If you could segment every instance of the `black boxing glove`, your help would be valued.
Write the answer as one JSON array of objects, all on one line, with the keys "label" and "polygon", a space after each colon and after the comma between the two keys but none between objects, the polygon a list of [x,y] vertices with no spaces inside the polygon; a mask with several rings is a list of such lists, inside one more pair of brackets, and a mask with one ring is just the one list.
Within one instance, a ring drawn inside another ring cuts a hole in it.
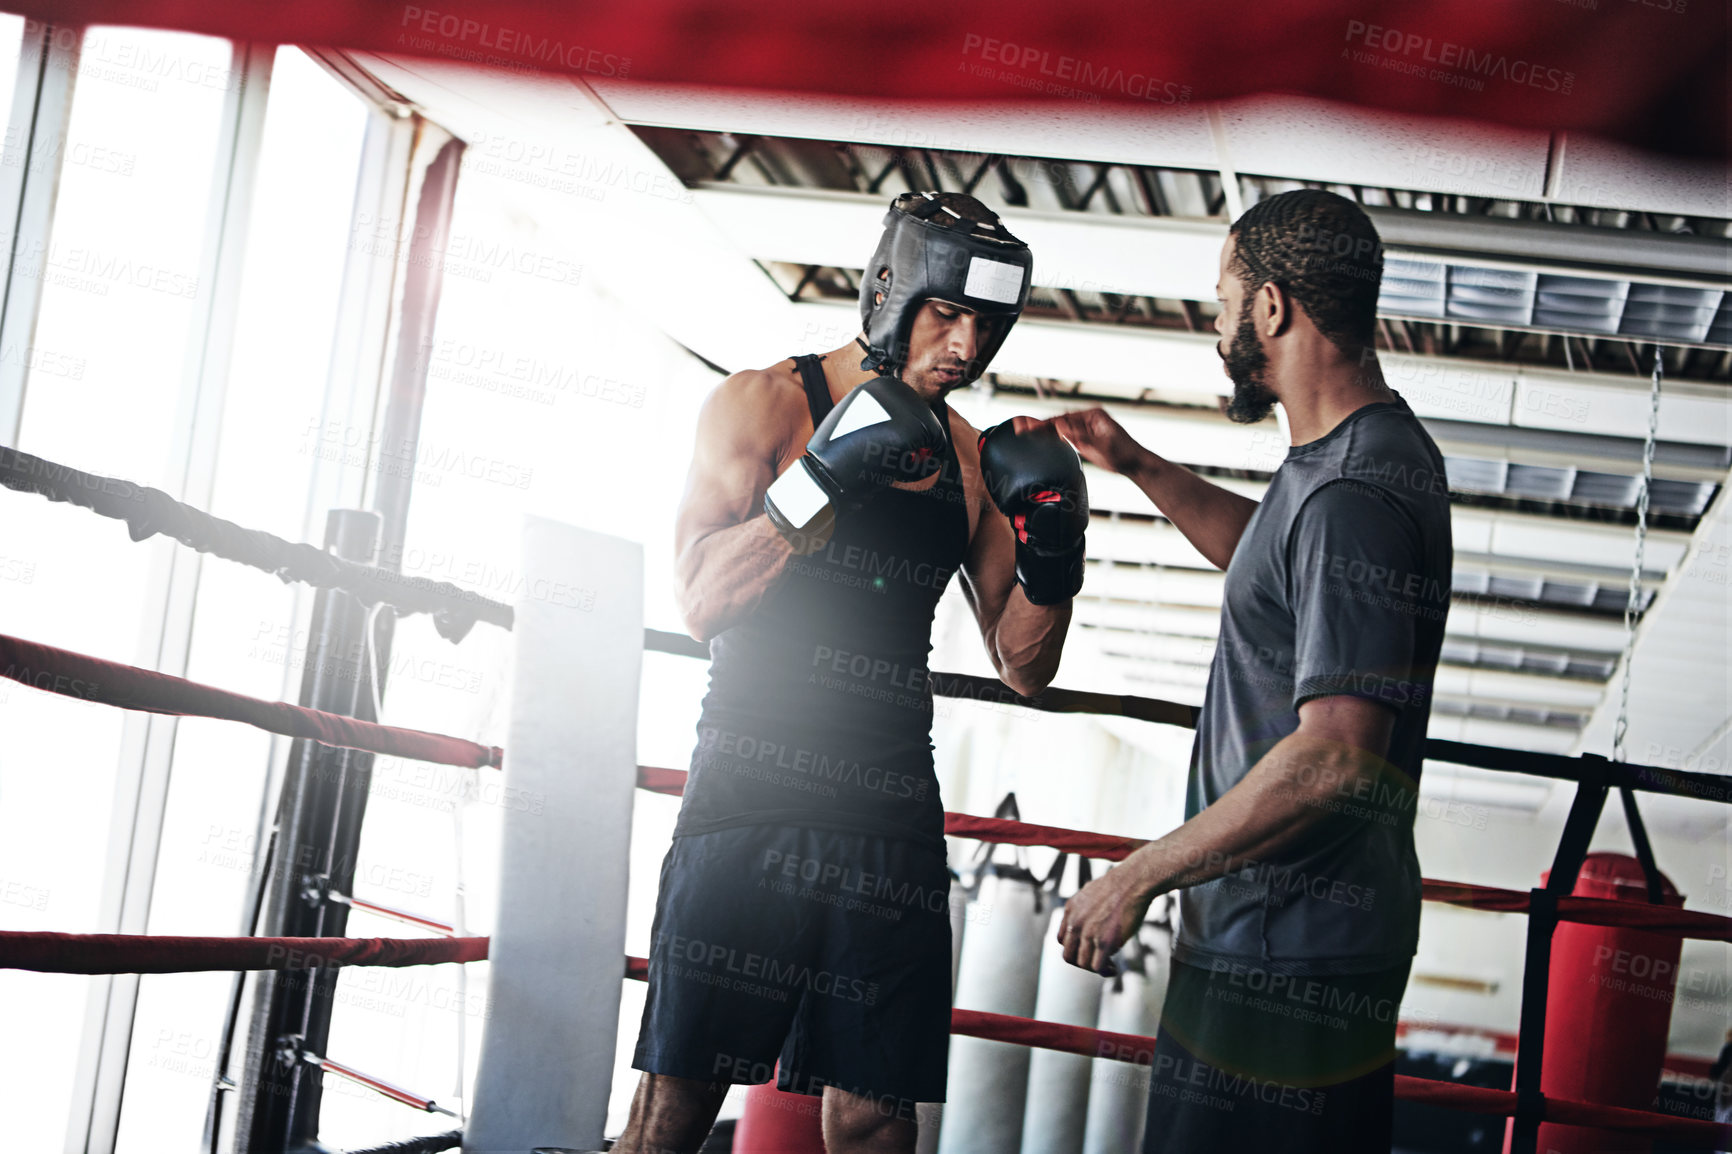
[{"label": "black boxing glove", "polygon": [[1085,533],[1089,518],[1089,506],[1080,458],[1072,447],[1049,425],[1018,435],[1008,420],[983,432],[979,440],[980,462],[984,482],[996,508],[1010,520],[1016,539],[1016,578],[1032,605],[1052,605],[1074,597],[1083,584]]},{"label": "black boxing glove", "polygon": [[861,384],[842,397],[815,431],[802,458],[771,485],[764,496],[765,511],[777,530],[801,548],[817,537],[826,538],[836,515],[858,509],[875,493],[895,482],[918,481],[933,474],[941,465],[946,433],[933,410],[910,386],[892,377],[878,377]]}]

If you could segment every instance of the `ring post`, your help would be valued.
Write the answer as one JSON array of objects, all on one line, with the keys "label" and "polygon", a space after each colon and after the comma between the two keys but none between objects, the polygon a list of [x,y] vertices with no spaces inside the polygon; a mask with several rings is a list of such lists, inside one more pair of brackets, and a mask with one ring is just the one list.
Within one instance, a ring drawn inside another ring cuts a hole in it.
[{"label": "ring post", "polygon": [[490,994],[473,1103],[463,1142],[465,1154],[526,1154],[537,1145],[600,1150],[612,1082],[623,969],[628,859],[636,778],[636,736],[643,633],[641,545],[530,516],[522,540],[510,721],[508,731],[498,914],[490,949]]},{"label": "ring post", "polygon": [[[351,893],[357,860],[337,847],[356,845],[369,792],[373,754],[300,740],[294,742],[279,801],[273,860],[267,863],[269,895],[262,922],[265,937],[344,936],[349,908],[326,900],[330,889]],[[246,1154],[314,1148],[319,1132],[322,1070],[284,1057],[306,1048],[322,1053],[327,1045],[339,970],[324,965],[304,972],[282,971],[261,975],[255,999],[236,1125],[237,1149]],[[362,658],[367,610],[354,596],[338,589],[321,589],[315,596],[300,701],[306,706],[351,717],[372,717],[370,675]],[[377,548],[379,520],[375,513],[334,508],[327,515],[326,547],[342,559],[371,563]]]},{"label": "ring post", "polygon": [[1539,1129],[1546,1113],[1542,1085],[1543,1057],[1553,938],[1558,922],[1558,898],[1571,895],[1608,795],[1602,760],[1587,754],[1582,761],[1584,769],[1545,886],[1530,890],[1519,1031],[1513,1086],[1517,1096],[1516,1114],[1506,1128],[1506,1154],[1537,1154]]}]

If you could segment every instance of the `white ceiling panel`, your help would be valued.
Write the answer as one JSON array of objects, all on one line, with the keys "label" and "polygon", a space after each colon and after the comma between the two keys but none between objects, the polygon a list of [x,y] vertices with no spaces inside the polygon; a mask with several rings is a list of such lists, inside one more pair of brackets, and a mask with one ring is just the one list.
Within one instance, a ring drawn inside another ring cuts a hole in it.
[{"label": "white ceiling panel", "polygon": [[1446,624],[1447,635],[1527,646],[1617,653],[1623,643],[1622,624],[1613,618],[1597,618],[1579,614],[1547,613],[1522,604],[1504,603],[1477,603],[1459,601],[1452,603]]},{"label": "white ceiling panel", "polygon": [[1542,131],[1510,129],[1466,121],[1401,115],[1352,107],[1316,99],[1282,96],[1230,102],[1221,108],[1230,165],[1239,173],[1389,188],[1424,190],[1507,199],[1538,199],[1542,196],[1550,136]]},{"label": "white ceiling panel", "polygon": [[1573,133],[1559,133],[1549,199],[1575,205],[1722,218],[1732,217],[1732,175],[1725,164],[1649,153],[1619,143]]},{"label": "white ceiling panel", "polygon": [[[1645,437],[1650,418],[1649,379],[1646,373],[1617,377],[1522,369],[1518,375],[1518,393],[1511,423],[1519,426],[1624,437]],[[1732,445],[1732,414],[1726,386],[1663,380],[1657,437],[1666,441],[1719,446]]]},{"label": "white ceiling panel", "polygon": [[1518,376],[1513,367],[1473,361],[1382,352],[1377,357],[1388,385],[1403,397],[1417,416],[1498,425],[1508,424]]},{"label": "white ceiling panel", "polygon": [[1091,562],[1086,567],[1084,587],[1092,596],[1176,605],[1196,606],[1218,610],[1221,603],[1224,574],[1218,571],[1163,570],[1104,566]]},{"label": "white ceiling panel", "polygon": [[1085,582],[1083,593],[1075,602],[1072,619],[1080,623],[1121,630],[1142,630],[1180,636],[1213,638],[1218,634],[1219,610],[1205,607],[1168,606],[1103,600]]},{"label": "white ceiling panel", "polygon": [[593,86],[623,122],[732,133],[868,143],[893,148],[920,148],[992,154],[1139,163],[1149,166],[1213,170],[1218,166],[1214,141],[1203,105],[1141,106],[1046,102],[998,102],[979,105],[711,89],[694,86],[600,80]]},{"label": "white ceiling panel", "polygon": [[1087,533],[1087,553],[1093,559],[1173,566],[1207,571],[1214,568],[1176,527],[1167,522],[1117,521],[1096,517],[1090,523]]},{"label": "white ceiling panel", "polygon": [[1599,704],[1605,688],[1596,682],[1498,670],[1478,669],[1444,665],[1439,668],[1434,688],[1437,694],[1562,710],[1590,710]]},{"label": "white ceiling panel", "polygon": [[[1587,522],[1563,521],[1532,514],[1460,508],[1452,510],[1452,524],[1485,520],[1492,522],[1489,553],[1607,567],[1627,571],[1634,561],[1635,541],[1633,528]],[[1643,569],[1665,571],[1682,558],[1688,548],[1689,534],[1675,531],[1649,530],[1645,551]]]},{"label": "white ceiling panel", "polygon": [[[1228,230],[1219,222],[1164,218],[1110,217],[1076,213],[1050,213],[1004,208],[1000,215],[1011,232],[1028,243],[1034,255],[1033,283],[1042,286],[1192,300],[1214,300],[1221,248]],[[879,238],[889,196],[807,189],[709,184],[694,191],[698,204],[742,254],[760,260],[860,269],[868,262]]]},{"label": "white ceiling panel", "polygon": [[1094,634],[1094,642],[1102,653],[1117,657],[1131,658],[1191,669],[1203,669],[1211,662],[1216,646],[1215,638],[1190,637],[1141,633],[1101,631]]},{"label": "white ceiling panel", "polygon": [[1578,736],[1573,730],[1532,725],[1486,718],[1471,717],[1449,718],[1439,716],[1434,712],[1428,732],[1431,737],[1448,738],[1447,730],[1453,729],[1455,733],[1451,740],[1503,748],[1568,755]]}]

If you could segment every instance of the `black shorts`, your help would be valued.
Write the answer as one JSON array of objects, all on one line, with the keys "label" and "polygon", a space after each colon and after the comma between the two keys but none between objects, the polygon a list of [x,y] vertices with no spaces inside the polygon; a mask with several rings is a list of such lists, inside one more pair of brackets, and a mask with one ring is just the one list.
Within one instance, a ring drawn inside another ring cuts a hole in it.
[{"label": "black shorts", "polygon": [[1408,965],[1367,974],[1323,977],[1288,977],[1250,966],[1214,971],[1174,960],[1152,1063],[1144,1154],[1208,1154],[1244,1151],[1274,1154],[1389,1154],[1391,1138],[1397,1014],[1408,976]]},{"label": "black shorts", "polygon": [[779,1061],[778,1086],[787,1091],[818,1095],[826,1085],[878,1099],[912,1119],[914,1103],[944,1100],[950,1019],[949,873],[942,853],[915,843],[864,834],[781,826],[751,826],[677,837],[662,866],[649,961],[649,990],[633,1065],[643,1071],[707,1081],[758,1084],[769,1080]]}]

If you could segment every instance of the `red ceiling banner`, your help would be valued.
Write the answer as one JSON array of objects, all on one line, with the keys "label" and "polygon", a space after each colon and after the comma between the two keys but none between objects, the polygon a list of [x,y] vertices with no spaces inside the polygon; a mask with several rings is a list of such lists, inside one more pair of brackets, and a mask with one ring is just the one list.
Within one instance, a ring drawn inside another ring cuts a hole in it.
[{"label": "red ceiling banner", "polygon": [[1721,158],[1727,154],[1727,0],[1157,0],[1136,4],[953,0],[940,4],[869,4],[814,0],[500,0],[494,1],[306,0],[293,4],[248,4],[225,0],[28,0],[13,7],[32,18],[70,25],[123,24],[184,29],[232,38],[352,48],[460,61],[526,74],[616,78],[868,97],[985,101],[1038,99],[1163,106],[1273,92],[1302,94],[1399,112],[1462,117],[1521,127],[1589,131],[1659,151]]}]

